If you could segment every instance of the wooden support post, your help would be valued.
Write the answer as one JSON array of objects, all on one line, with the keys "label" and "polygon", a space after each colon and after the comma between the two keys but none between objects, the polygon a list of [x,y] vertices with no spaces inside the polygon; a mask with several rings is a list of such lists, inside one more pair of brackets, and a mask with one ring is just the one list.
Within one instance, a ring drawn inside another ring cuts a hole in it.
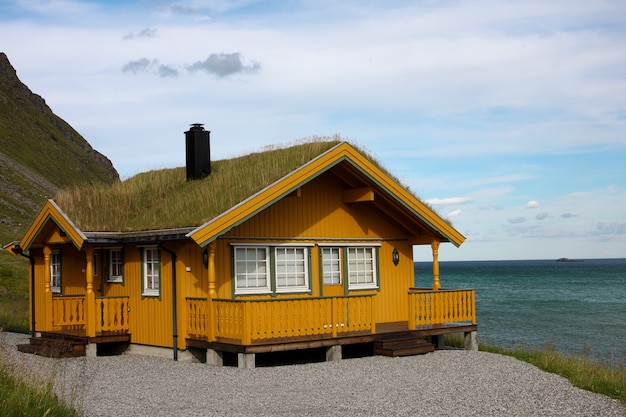
[{"label": "wooden support post", "polygon": [[208,341],[216,341],[217,323],[217,317],[214,310],[213,299],[217,296],[216,289],[215,257],[215,242],[210,242],[208,249],[208,298],[206,314],[206,320],[208,320]]},{"label": "wooden support post", "polygon": [[93,257],[93,248],[89,247],[86,250],[86,283],[85,316],[86,336],[91,337],[96,337],[96,309],[95,294],[93,290],[93,267],[92,263]]},{"label": "wooden support post", "polygon": [[408,296],[409,309],[408,326],[409,330],[415,330],[416,328],[416,316],[414,295],[409,293]]},{"label": "wooden support post", "polygon": [[433,285],[432,289],[435,291],[440,290],[441,286],[439,278],[439,270],[438,253],[438,249],[440,244],[440,240],[434,239],[431,243],[432,252],[433,258]]},{"label": "wooden support post", "polygon": [[49,246],[44,246],[43,250],[44,258],[44,278],[43,276],[44,284],[44,303],[45,322],[44,328],[47,332],[52,330],[52,318],[53,314],[52,307],[51,275],[51,255],[52,251]]}]

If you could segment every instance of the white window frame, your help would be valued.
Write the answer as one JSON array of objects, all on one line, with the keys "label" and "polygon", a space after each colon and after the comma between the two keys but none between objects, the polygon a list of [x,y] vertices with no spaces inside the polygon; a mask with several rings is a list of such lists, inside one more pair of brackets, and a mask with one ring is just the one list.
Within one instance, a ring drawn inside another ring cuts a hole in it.
[{"label": "white window frame", "polygon": [[[271,292],[270,254],[270,247],[258,245],[236,245],[233,249],[233,254],[234,258],[233,263],[233,274],[234,278],[235,294],[262,294]],[[248,258],[248,254],[254,251],[257,256],[261,250],[265,251],[265,257],[260,257]],[[239,286],[240,278],[245,280],[246,286]],[[246,285],[254,281],[258,282],[256,286]],[[265,285],[258,285],[258,283],[264,279]],[[253,269],[248,267],[253,265],[256,260],[256,267]],[[238,258],[242,253],[246,255],[242,258]]]},{"label": "white window frame", "polygon": [[[334,246],[321,246],[323,285],[343,285],[342,251],[340,247]],[[326,251],[329,251],[329,257],[327,256]]]},{"label": "white window frame", "polygon": [[[346,250],[346,265],[347,269],[346,273],[348,285],[348,290],[373,289],[378,288],[377,265],[377,249],[373,246],[348,246]],[[369,256],[364,252],[370,250]],[[365,256],[358,257],[361,252]]]},{"label": "white window frame", "polygon": [[[309,279],[309,267],[308,263],[309,253],[308,248],[301,246],[280,245],[273,248],[274,254],[274,271],[269,275],[276,280],[276,293],[310,292]],[[285,259],[281,259],[280,253],[287,254],[292,253],[296,257]],[[281,286],[281,282],[284,277],[286,283]],[[303,282],[299,283],[300,279]],[[296,282],[292,283],[294,279]],[[301,253],[301,259],[299,256]]]},{"label": "white window frame", "polygon": [[[108,271],[107,282],[116,283],[122,283],[123,281],[124,260],[123,255],[123,249],[120,247],[114,247],[112,248],[108,248]],[[117,253],[120,257],[118,259],[114,259],[113,253]],[[116,271],[115,270],[117,266],[120,270]],[[114,273],[119,271],[119,274]]]},{"label": "white window frame", "polygon": [[[269,294],[302,293],[311,292],[311,273],[309,265],[310,261],[310,249],[314,244],[260,244],[235,243],[231,245],[233,249],[233,283],[235,295],[260,294]],[[253,262],[253,259],[237,259],[238,251],[252,249],[265,251],[265,257],[257,260],[265,267],[258,270],[245,271],[242,266],[247,262]],[[294,249],[294,253],[300,250],[303,256],[296,264],[292,262],[288,271],[282,269],[286,265],[281,265],[281,260],[278,254],[281,250],[290,253],[289,249]],[[247,278],[258,280],[260,276],[265,278],[265,285],[243,287],[239,285],[240,278],[247,274],[251,275]],[[287,281],[304,277],[304,282],[300,281],[294,285],[279,285],[279,275],[289,274],[293,272],[296,276],[286,276]]]},{"label": "white window frame", "polygon": [[50,284],[52,293],[60,294],[62,285],[61,254],[61,250],[52,250],[50,258]]},{"label": "white window frame", "polygon": [[159,250],[157,246],[142,247],[142,275],[143,287],[142,296],[149,297],[160,297],[160,292],[161,275],[160,272],[160,257]]}]

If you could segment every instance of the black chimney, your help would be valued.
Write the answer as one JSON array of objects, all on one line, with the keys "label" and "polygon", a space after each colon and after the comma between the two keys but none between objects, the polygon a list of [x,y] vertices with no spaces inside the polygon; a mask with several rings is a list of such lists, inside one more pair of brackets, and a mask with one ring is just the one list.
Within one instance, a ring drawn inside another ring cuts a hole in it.
[{"label": "black chimney", "polygon": [[189,131],[185,132],[186,144],[186,174],[187,180],[192,180],[201,179],[207,176],[211,173],[210,153],[210,132],[203,129],[203,124],[197,123],[193,123]]}]

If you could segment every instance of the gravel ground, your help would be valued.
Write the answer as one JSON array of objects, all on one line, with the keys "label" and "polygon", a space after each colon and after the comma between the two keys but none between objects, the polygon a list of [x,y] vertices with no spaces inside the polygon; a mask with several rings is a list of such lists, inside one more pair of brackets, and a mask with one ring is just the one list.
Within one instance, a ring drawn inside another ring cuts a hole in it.
[{"label": "gravel ground", "polygon": [[87,416],[310,416],[333,415],[356,416],[565,416],[626,416],[626,407],[617,401],[573,387],[567,380],[510,357],[482,352],[469,352],[461,350],[443,350],[420,356],[392,358],[378,356],[330,362],[251,369],[209,366],[205,364],[176,362],[168,359],[131,355],[92,358],[52,359],[17,352],[15,344],[27,342],[27,335],[0,332],[0,357],[18,370],[19,374],[35,383],[54,380],[57,393]]}]

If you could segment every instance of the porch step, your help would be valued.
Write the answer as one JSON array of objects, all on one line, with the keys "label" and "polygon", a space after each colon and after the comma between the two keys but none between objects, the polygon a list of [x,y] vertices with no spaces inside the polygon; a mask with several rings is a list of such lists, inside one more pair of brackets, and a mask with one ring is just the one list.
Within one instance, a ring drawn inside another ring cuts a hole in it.
[{"label": "porch step", "polygon": [[435,349],[435,345],[427,341],[423,338],[410,333],[399,334],[391,335],[374,343],[374,353],[378,355],[389,356],[393,357],[400,356],[408,356],[433,352]]},{"label": "porch step", "polygon": [[30,337],[30,344],[23,344],[17,345],[18,351],[53,358],[65,358],[86,356],[86,345],[88,342],[88,338],[79,336],[43,333],[40,337]]}]

